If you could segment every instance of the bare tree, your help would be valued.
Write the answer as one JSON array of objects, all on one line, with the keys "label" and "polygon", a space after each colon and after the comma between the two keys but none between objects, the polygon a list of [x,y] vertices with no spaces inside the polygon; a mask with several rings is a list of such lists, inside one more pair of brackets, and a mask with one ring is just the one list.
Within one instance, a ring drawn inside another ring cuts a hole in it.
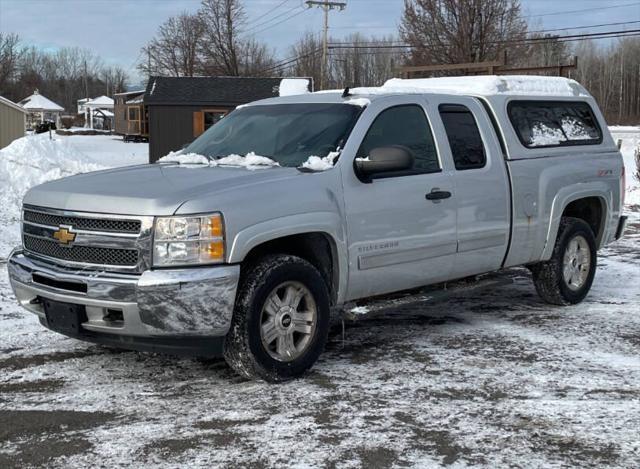
[{"label": "bare tree", "polygon": [[0,32],[0,94],[5,92],[10,80],[16,74],[19,61],[24,50],[20,46],[20,40],[18,34],[7,34]]},{"label": "bare tree", "polygon": [[280,74],[274,66],[276,62],[274,52],[265,44],[251,38],[241,42],[240,47],[240,74],[244,76],[276,76]]},{"label": "bare tree", "polygon": [[188,76],[194,76],[200,72],[200,58],[197,52],[201,46],[204,33],[204,26],[199,15],[192,15],[185,12],[177,16],[170,18],[159,27],[157,37],[151,40],[143,49],[144,56],[138,67],[140,71],[147,75]]},{"label": "bare tree", "polygon": [[404,0],[404,11],[400,27],[401,38],[412,47],[409,62],[415,65],[444,64],[475,62],[494,60],[499,56],[499,52],[508,46],[511,57],[517,57],[525,47],[507,43],[508,41],[521,40],[525,38],[528,26],[522,15],[519,0]]},{"label": "bare tree", "polygon": [[[355,47],[340,49],[333,49],[330,58],[330,81],[334,87],[373,86],[378,86],[388,79],[394,76],[396,69],[403,61],[402,52],[392,48],[387,49],[382,47],[393,44],[396,40],[392,36],[380,38],[376,37],[367,37],[357,32],[346,37],[344,41]],[[331,42],[336,42],[333,38]]]},{"label": "bare tree", "polygon": [[553,66],[562,64],[568,62],[571,54],[566,42],[559,41],[557,36],[544,35],[536,33],[529,36],[532,41],[528,43],[526,52],[522,58],[518,61],[521,65],[536,66]]},{"label": "bare tree", "polygon": [[204,27],[204,40],[201,45],[200,52],[203,59],[203,70],[210,75],[217,75],[238,76],[241,72],[240,58],[242,51],[242,44],[240,38],[240,30],[246,22],[246,14],[239,0],[203,0],[199,15]]},{"label": "bare tree", "polygon": [[307,32],[290,47],[289,54],[294,59],[291,64],[282,66],[287,68],[289,73],[294,76],[309,77],[313,78],[315,83],[320,83],[321,69],[321,57],[320,53],[322,49],[322,43],[319,36],[311,32]]}]

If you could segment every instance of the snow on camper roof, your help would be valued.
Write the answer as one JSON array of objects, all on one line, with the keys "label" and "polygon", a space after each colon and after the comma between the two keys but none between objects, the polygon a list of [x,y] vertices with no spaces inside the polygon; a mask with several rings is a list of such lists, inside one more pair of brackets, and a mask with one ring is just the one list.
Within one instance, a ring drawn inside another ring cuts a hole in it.
[{"label": "snow on camper roof", "polygon": [[353,94],[369,94],[420,93],[438,93],[487,96],[496,95],[520,95],[563,96],[571,97],[580,96],[591,96],[577,81],[561,77],[515,75],[496,76],[485,76],[446,77],[417,79],[402,79],[394,78],[385,82],[383,86],[376,88],[355,88],[349,91]]}]

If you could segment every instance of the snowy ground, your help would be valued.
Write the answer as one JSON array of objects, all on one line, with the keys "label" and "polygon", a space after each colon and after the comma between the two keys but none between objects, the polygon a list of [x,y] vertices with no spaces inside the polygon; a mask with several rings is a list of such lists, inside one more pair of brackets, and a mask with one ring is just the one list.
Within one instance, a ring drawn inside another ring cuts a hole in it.
[{"label": "snowy ground", "polygon": [[[58,467],[99,466],[226,466],[427,467],[443,465],[501,467],[640,467],[640,206],[627,207],[632,219],[626,238],[600,253],[599,267],[591,294],[581,305],[560,308],[544,304],[537,298],[526,269],[515,269],[499,274],[514,279],[514,285],[461,294],[444,303],[403,307],[379,317],[346,325],[344,341],[341,330],[333,330],[327,350],[309,376],[280,386],[239,380],[222,361],[201,361],[158,355],[115,351],[69,339],[43,329],[33,316],[14,305],[4,266],[0,266],[0,467],[39,465]],[[640,128],[624,136],[627,157],[631,139],[640,140]],[[97,137],[71,137],[89,140],[82,151],[91,156]],[[96,158],[101,165],[107,154]]]}]

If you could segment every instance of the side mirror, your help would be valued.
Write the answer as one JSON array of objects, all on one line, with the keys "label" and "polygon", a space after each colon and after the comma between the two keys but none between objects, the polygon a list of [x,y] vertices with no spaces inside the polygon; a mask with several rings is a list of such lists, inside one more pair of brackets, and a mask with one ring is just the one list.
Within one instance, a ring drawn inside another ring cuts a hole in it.
[{"label": "side mirror", "polygon": [[369,179],[374,175],[381,173],[401,171],[409,170],[413,167],[415,159],[411,150],[403,146],[389,146],[387,147],[381,147],[371,150],[369,156],[365,159],[356,159],[354,163],[357,174],[364,177],[365,179]]}]

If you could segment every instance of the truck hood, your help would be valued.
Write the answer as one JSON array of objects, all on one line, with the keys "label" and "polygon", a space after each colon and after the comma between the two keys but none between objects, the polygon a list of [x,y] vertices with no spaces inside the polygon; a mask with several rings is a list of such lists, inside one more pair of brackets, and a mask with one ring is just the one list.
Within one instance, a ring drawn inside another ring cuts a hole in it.
[{"label": "truck hood", "polygon": [[228,190],[244,190],[247,186],[285,180],[300,176],[300,172],[294,168],[275,167],[251,170],[237,167],[213,167],[204,165],[152,164],[147,164],[81,174],[45,183],[31,189],[25,196],[24,204],[65,210],[132,215],[173,215],[181,205],[189,200]]}]

